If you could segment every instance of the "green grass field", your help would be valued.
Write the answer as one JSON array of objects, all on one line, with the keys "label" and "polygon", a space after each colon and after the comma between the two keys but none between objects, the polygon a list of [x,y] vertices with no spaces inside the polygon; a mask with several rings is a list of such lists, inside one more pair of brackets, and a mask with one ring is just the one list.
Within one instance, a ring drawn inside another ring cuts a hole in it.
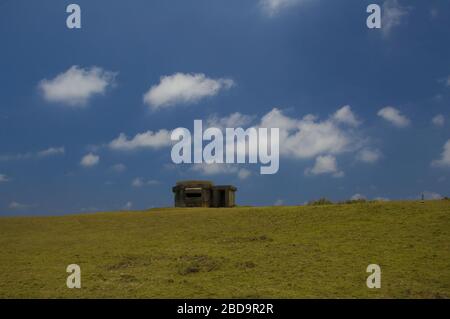
[{"label": "green grass field", "polygon": [[[216,209],[153,209],[148,211],[100,213],[57,217],[16,217],[0,218],[0,298],[119,298],[360,298],[450,298],[450,201],[443,201],[367,203],[319,206]],[[372,263],[380,264],[382,271],[382,289],[367,289],[366,284],[366,267]],[[82,289],[67,289],[66,284],[66,266],[74,263],[81,266]]]}]

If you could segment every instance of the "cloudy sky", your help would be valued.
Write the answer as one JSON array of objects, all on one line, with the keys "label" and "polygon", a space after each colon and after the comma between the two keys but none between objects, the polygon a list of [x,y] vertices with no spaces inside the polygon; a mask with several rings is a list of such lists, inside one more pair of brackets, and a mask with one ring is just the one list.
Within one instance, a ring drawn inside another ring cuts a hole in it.
[{"label": "cloudy sky", "polygon": [[[0,0],[0,215],[58,214],[104,210],[135,209],[172,205],[171,186],[180,179],[212,179],[218,184],[235,184],[238,188],[238,203],[245,205],[295,205],[324,196],[334,200],[353,198],[416,199],[422,194],[431,199],[450,194],[450,26],[450,3],[443,1],[361,1],[294,0],[216,1],[205,0],[113,1]],[[193,129],[194,118],[218,127],[280,127],[280,169],[276,175],[259,175],[259,165],[174,165],[171,160],[170,131],[178,127]],[[66,6],[74,1],[82,8],[82,30],[69,30],[66,26]],[[382,29],[366,28],[366,6],[378,2],[383,8]]]}]

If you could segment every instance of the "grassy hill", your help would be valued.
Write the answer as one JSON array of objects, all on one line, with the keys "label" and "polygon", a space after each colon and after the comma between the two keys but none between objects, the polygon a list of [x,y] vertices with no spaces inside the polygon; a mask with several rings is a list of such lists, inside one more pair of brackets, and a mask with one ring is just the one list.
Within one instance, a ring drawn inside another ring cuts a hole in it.
[{"label": "grassy hill", "polygon": [[[343,205],[217,209],[154,209],[147,211],[102,213],[53,217],[24,217],[0,218],[0,297],[87,297],[206,298],[215,297],[258,298],[262,297],[287,298],[317,297],[322,298],[352,298],[357,297],[380,298],[450,298],[450,201],[368,203]],[[372,263],[380,264],[382,271],[382,289],[369,290],[366,286],[366,266]],[[80,265],[82,273],[82,289],[66,289],[66,266],[73,263]]]}]

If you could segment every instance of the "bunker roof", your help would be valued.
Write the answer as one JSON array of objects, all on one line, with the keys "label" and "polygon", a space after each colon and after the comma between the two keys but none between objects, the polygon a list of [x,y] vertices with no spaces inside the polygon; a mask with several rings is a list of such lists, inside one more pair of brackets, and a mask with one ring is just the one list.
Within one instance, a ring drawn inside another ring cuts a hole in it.
[{"label": "bunker roof", "polygon": [[194,185],[211,186],[209,187],[213,186],[213,182],[205,180],[186,180],[184,181],[179,181],[175,184],[178,186],[190,186]]}]

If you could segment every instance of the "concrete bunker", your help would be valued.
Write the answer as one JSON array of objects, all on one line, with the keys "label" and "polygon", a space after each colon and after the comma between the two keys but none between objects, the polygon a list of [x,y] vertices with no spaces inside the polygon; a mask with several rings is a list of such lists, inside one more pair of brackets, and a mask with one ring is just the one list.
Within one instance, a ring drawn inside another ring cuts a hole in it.
[{"label": "concrete bunker", "polygon": [[211,181],[191,180],[189,181],[179,181],[172,189],[174,196],[175,207],[235,207],[235,193],[238,189],[231,185],[219,185],[215,186]]}]

